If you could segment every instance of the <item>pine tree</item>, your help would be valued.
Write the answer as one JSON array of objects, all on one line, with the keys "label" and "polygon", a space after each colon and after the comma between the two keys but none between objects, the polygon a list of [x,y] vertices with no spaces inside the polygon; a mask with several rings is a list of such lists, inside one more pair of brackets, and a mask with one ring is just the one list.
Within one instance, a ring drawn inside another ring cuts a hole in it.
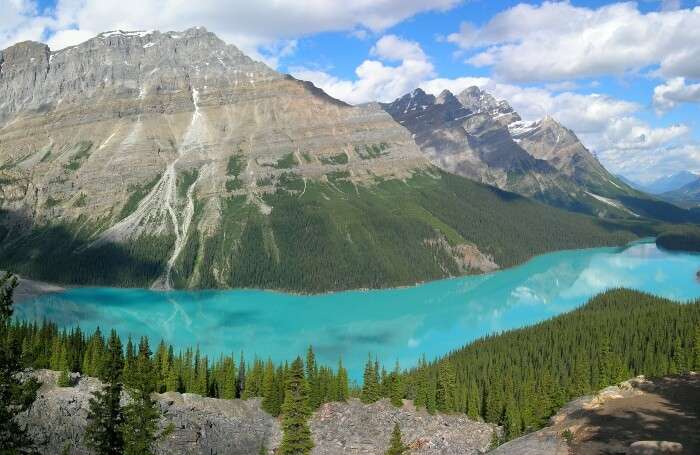
[{"label": "pine tree", "polygon": [[112,331],[107,348],[103,366],[103,378],[106,383],[102,390],[94,392],[89,404],[88,423],[85,432],[85,443],[99,455],[115,455],[123,453],[124,443],[121,428],[123,421],[123,415],[120,403],[120,397],[122,389],[121,376],[123,366],[122,349],[121,343],[115,331]]},{"label": "pine tree", "polygon": [[522,424],[520,414],[517,406],[513,398],[510,398],[507,403],[505,409],[505,413],[504,420],[506,435],[508,439],[512,439],[520,436],[521,432],[521,428]]},{"label": "pine tree", "polygon": [[221,398],[228,399],[234,399],[236,396],[236,374],[235,363],[232,357],[226,357],[222,364],[221,388],[222,386],[221,394]]},{"label": "pine tree", "polygon": [[23,383],[17,378],[17,374],[22,371],[21,357],[22,353],[21,345],[15,337],[10,338],[6,336],[10,319],[13,313],[13,293],[18,281],[12,274],[4,273],[0,278],[0,448],[0,452],[12,454],[31,453],[33,449],[33,444],[24,427],[20,426],[15,419],[18,414],[27,410],[34,401],[39,384],[33,379]]},{"label": "pine tree", "polygon": [[318,365],[316,364],[315,355],[311,346],[310,345],[307,351],[306,366],[306,379],[309,386],[309,402],[312,409],[317,409],[320,405],[322,400],[320,388]]},{"label": "pine tree", "polygon": [[402,437],[398,421],[394,426],[388,449],[385,453],[385,455],[401,455],[408,451],[408,447],[404,445],[402,441]]},{"label": "pine tree", "polygon": [[436,401],[437,409],[442,412],[449,412],[455,410],[456,375],[452,366],[449,362],[442,362],[439,367],[438,372],[436,395]]},{"label": "pine tree", "polygon": [[307,421],[311,413],[308,388],[304,373],[304,363],[299,356],[291,365],[287,378],[284,402],[282,406],[283,417],[282,421],[283,437],[279,450],[281,455],[300,455],[309,454],[314,445],[311,438],[311,433]]},{"label": "pine tree", "polygon": [[467,414],[470,419],[474,420],[478,420],[481,413],[480,406],[482,400],[475,380],[472,377],[469,382],[467,398]]},{"label": "pine tree", "polygon": [[677,374],[686,371],[685,361],[683,353],[684,354],[681,343],[681,337],[675,337],[673,345],[673,352],[671,361],[670,372],[673,374]]},{"label": "pine tree", "polygon": [[396,407],[403,407],[403,402],[404,390],[402,378],[400,372],[400,367],[397,359],[394,370],[389,376],[390,378],[390,389],[389,394],[391,403]]},{"label": "pine tree", "polygon": [[124,366],[122,376],[123,381],[126,386],[130,386],[134,378],[134,371],[135,365],[134,365],[136,356],[132,341],[131,336],[128,336],[125,354],[124,359]]},{"label": "pine tree", "polygon": [[692,354],[693,362],[693,368],[696,372],[700,370],[700,322],[695,328],[694,334],[693,355]]},{"label": "pine tree", "polygon": [[175,365],[171,365],[166,378],[166,391],[172,391],[181,392],[182,390],[181,384],[180,377],[176,369]]},{"label": "pine tree", "polygon": [[154,443],[170,431],[170,428],[159,434],[158,425],[160,414],[156,403],[151,396],[158,384],[158,372],[153,366],[147,337],[142,337],[139,344],[138,352],[132,360],[132,380],[129,389],[132,400],[123,410],[124,419],[121,429],[124,441],[124,455],[152,455]]},{"label": "pine tree", "polygon": [[339,360],[337,374],[336,378],[337,382],[335,400],[340,402],[344,402],[348,399],[349,395],[349,387],[347,370],[343,367],[342,360]]},{"label": "pine tree", "polygon": [[245,361],[243,356],[243,352],[241,352],[239,362],[238,375],[236,383],[236,397],[243,398],[246,379],[246,368]]},{"label": "pine tree", "polygon": [[263,393],[262,408],[267,412],[273,416],[278,416],[281,410],[280,404],[277,400],[278,396],[277,393],[277,385],[275,379],[275,370],[271,359],[268,359],[265,366],[265,370],[263,376]]},{"label": "pine tree", "polygon": [[376,366],[374,362],[369,358],[365,367],[363,378],[363,385],[360,398],[363,403],[371,403],[375,402],[380,398],[379,393],[379,385],[377,377]]},{"label": "pine tree", "polygon": [[437,408],[436,395],[437,391],[437,387],[436,380],[431,377],[430,376],[427,380],[426,408],[427,412],[432,415],[436,412]]}]

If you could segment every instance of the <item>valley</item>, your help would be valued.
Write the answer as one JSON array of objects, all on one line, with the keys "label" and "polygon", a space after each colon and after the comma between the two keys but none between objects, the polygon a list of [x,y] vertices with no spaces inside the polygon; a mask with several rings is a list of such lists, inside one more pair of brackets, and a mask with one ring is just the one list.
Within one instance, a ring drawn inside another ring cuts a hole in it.
[{"label": "valley", "polygon": [[[649,414],[665,406],[662,395],[681,377],[683,393],[694,397],[700,363],[700,210],[696,175],[686,170],[643,186],[610,172],[587,146],[601,110],[594,104],[584,125],[565,125],[546,110],[522,104],[523,93],[514,93],[514,105],[488,92],[513,93],[510,86],[472,77],[432,92],[418,81],[356,105],[330,96],[339,88],[358,90],[364,86],[328,78],[318,86],[281,71],[275,46],[247,53],[201,26],[175,31],[105,31],[58,50],[36,41],[22,41],[0,50],[0,271],[0,337],[0,444],[36,445],[40,453],[125,453],[402,454],[519,453],[546,439],[547,449],[594,453],[613,430],[589,428],[597,418],[610,423],[631,409]],[[385,63],[366,61],[362,66],[388,71],[387,60],[434,70],[420,48],[387,34],[368,52]],[[677,414],[684,443],[693,450],[694,408]],[[626,148],[648,147],[658,138],[633,125]],[[607,392],[638,400],[618,401],[597,415],[585,413]],[[646,429],[637,427],[608,445],[624,452]],[[634,378],[646,374],[661,385],[642,399]],[[552,93],[549,100],[578,99],[576,92]],[[615,108],[627,116],[636,104],[621,101]],[[605,141],[627,128],[628,117],[618,131],[605,131]],[[663,134],[685,134],[685,127],[672,126]],[[595,103],[611,99],[590,95]]]}]

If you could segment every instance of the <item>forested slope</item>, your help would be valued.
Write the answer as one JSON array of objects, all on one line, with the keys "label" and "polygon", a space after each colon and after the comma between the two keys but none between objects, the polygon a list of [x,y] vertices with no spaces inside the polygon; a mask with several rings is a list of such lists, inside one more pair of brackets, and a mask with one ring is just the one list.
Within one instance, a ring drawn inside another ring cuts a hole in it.
[{"label": "forested slope", "polygon": [[608,291],[595,297],[579,309],[533,326],[480,339],[434,362],[423,365],[407,373],[403,378],[406,396],[415,400],[417,404],[448,411],[466,412],[472,416],[505,425],[508,437],[515,437],[523,432],[541,427],[558,408],[571,399],[616,383],[636,375],[659,376],[700,368],[700,301],[685,304],[626,289]]},{"label": "forested slope", "polygon": [[[292,174],[282,175],[277,190],[264,196],[264,203],[271,208],[269,215],[262,214],[257,206],[241,195],[222,200],[221,227],[207,231],[191,230],[173,270],[173,284],[180,288],[252,287],[314,292],[353,288],[374,288],[412,284],[421,281],[484,271],[516,265],[536,255],[554,250],[623,244],[639,236],[654,233],[653,228],[645,223],[614,223],[558,209],[457,176],[433,169],[404,180],[381,180],[371,185],[356,185],[348,174],[331,175],[326,182],[305,181]],[[55,223],[28,233],[1,231],[0,267],[32,278],[63,283],[148,287],[161,273],[175,239],[172,235],[150,235],[125,244],[91,244],[100,227],[88,223],[65,225]],[[196,222],[204,217],[201,204],[195,204],[193,218]]]}]

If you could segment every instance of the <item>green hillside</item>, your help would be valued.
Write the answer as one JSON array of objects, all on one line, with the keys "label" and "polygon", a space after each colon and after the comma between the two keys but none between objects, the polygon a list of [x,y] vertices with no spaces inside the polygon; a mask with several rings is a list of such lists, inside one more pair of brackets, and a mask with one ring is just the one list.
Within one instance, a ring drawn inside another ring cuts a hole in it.
[{"label": "green hillside", "polygon": [[551,415],[569,400],[637,375],[660,376],[700,368],[700,301],[684,304],[631,290],[619,289],[597,295],[581,308],[536,325],[480,339],[432,363],[426,363],[404,375],[405,394],[420,405],[448,411],[466,412],[473,417],[504,425],[509,438],[543,426]]},{"label": "green hillside", "polygon": [[[244,197],[232,195],[220,201],[221,226],[212,232],[190,230],[184,250],[179,255],[173,275],[174,286],[181,288],[255,287],[311,292],[353,288],[372,288],[402,285],[479,271],[467,267],[461,245],[472,245],[501,268],[519,264],[535,255],[554,250],[622,244],[642,235],[654,234],[654,228],[642,222],[619,224],[561,210],[433,169],[403,181],[388,180],[365,186],[354,184],[346,173],[329,174],[327,182],[303,181],[293,173],[284,174],[276,183],[276,192],[264,195],[264,203],[273,208],[268,216]],[[159,276],[172,249],[174,236],[150,236],[126,245],[105,244],[97,247],[89,245],[105,227],[80,220],[72,225],[58,225],[1,231],[0,267],[37,279],[65,283],[129,286],[148,286]],[[195,223],[202,219],[205,199],[195,203]]]}]

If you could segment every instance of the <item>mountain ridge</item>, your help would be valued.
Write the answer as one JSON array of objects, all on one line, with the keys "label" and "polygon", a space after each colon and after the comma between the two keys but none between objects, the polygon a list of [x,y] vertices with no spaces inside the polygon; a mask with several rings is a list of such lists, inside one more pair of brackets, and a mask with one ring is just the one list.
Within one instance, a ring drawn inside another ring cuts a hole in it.
[{"label": "mountain ridge", "polygon": [[[191,288],[259,287],[311,292],[364,287],[392,286],[507,267],[553,249],[620,244],[650,231],[570,214],[436,169],[416,144],[413,137],[378,104],[351,106],[333,98],[311,84],[274,71],[251,59],[200,26],[180,32],[106,32],[73,47],[53,52],[44,44],[20,43],[0,52],[0,208],[6,213],[0,226],[1,266],[34,278],[64,283]],[[517,116],[505,105],[475,92],[473,102],[487,103],[488,111],[477,114],[472,141],[485,139],[485,162],[497,168],[512,164],[553,173],[551,165],[532,157],[513,142],[503,124],[489,120],[491,115]],[[501,146],[491,147],[490,138],[502,139],[516,159],[504,159]],[[439,103],[459,109],[460,101],[445,93]],[[521,224],[512,226],[507,215],[517,214]]]}]

